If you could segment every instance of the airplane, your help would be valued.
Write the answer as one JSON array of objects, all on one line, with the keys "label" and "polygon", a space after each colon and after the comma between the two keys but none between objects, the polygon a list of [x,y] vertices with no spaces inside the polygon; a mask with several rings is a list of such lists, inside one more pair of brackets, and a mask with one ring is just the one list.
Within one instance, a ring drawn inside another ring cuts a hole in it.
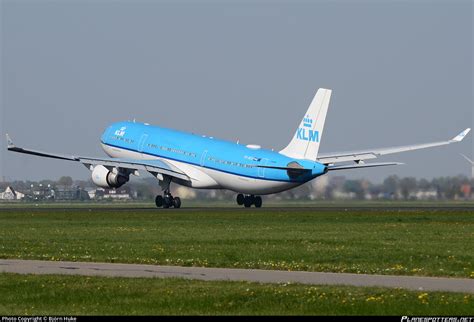
[{"label": "airplane", "polygon": [[101,145],[108,157],[91,157],[63,155],[16,147],[7,133],[8,151],[82,163],[90,170],[94,184],[103,188],[118,188],[128,182],[131,175],[139,175],[141,171],[148,172],[158,179],[164,195],[155,196],[156,207],[171,208],[181,208],[181,198],[170,195],[170,182],[188,187],[199,189],[227,189],[237,193],[236,203],[249,209],[252,205],[259,209],[262,205],[262,195],[273,194],[294,188],[325,174],[331,171],[397,165],[402,163],[394,162],[365,163],[365,161],[384,155],[450,144],[460,142],[470,132],[468,128],[450,140],[431,143],[354,151],[318,154],[332,90],[319,88],[289,144],[279,152],[262,148],[254,143],[246,145],[176,130],[133,121],[118,122],[111,125],[101,135]]}]

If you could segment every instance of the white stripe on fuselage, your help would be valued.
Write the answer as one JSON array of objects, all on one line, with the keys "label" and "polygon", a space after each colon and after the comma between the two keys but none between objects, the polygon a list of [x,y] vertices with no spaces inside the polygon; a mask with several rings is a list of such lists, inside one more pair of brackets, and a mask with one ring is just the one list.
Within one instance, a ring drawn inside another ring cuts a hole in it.
[{"label": "white stripe on fuselage", "polygon": [[[201,189],[226,189],[241,193],[259,195],[270,194],[288,190],[302,184],[300,183],[266,180],[241,176],[217,170],[168,159],[166,158],[153,156],[134,151],[109,146],[105,144],[101,143],[103,149],[108,156],[115,158],[125,158],[145,160],[156,159],[165,161],[175,166],[188,175],[191,179],[191,183],[190,187]],[[176,183],[182,184],[180,181]]]}]

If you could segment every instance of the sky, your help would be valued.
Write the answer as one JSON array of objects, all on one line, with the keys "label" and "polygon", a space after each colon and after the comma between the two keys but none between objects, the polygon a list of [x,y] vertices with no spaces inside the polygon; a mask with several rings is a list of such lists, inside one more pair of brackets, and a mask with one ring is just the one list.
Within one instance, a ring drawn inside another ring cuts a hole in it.
[{"label": "sky", "polygon": [[[0,0],[1,32],[0,179],[38,180],[69,175],[76,179],[88,179],[90,172],[77,163],[47,159],[7,152],[4,134],[9,133],[17,145],[46,151],[85,156],[105,156],[99,145],[100,134],[112,122],[132,119],[153,124],[279,150],[288,144],[317,89],[321,87],[333,89],[320,152],[331,152],[421,143],[450,139],[467,127],[473,127],[473,1],[467,1],[193,1],[24,1]],[[378,160],[405,162],[403,166],[339,172],[349,178],[365,178],[377,182],[391,174],[429,178],[462,174],[470,176],[470,166],[459,154],[474,155],[474,142],[472,132],[462,143],[437,148],[386,156]]]}]

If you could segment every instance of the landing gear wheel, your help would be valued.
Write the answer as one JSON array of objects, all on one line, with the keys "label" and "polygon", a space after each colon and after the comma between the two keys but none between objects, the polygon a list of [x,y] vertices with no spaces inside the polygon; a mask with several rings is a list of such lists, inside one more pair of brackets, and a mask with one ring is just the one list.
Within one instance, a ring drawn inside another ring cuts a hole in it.
[{"label": "landing gear wheel", "polygon": [[256,196],[258,197],[255,197],[254,204],[256,208],[261,208],[262,204],[262,198],[260,196]]},{"label": "landing gear wheel", "polygon": [[169,208],[173,207],[176,208],[180,208],[181,206],[181,199],[178,197],[173,197],[169,189],[171,181],[171,177],[167,176],[163,176],[165,177],[160,181],[160,185],[163,191],[163,196],[157,196],[155,200],[157,207]]},{"label": "landing gear wheel", "polygon": [[163,197],[161,195],[157,195],[159,196],[156,196],[155,201],[156,206],[159,208],[161,208],[163,206],[164,202]]},{"label": "landing gear wheel", "polygon": [[255,203],[255,196],[253,195],[248,196],[250,197],[251,206],[252,205],[256,204]]},{"label": "landing gear wheel", "polygon": [[252,198],[249,196],[245,196],[244,199],[244,207],[246,208],[250,208],[252,204]]},{"label": "landing gear wheel", "polygon": [[173,200],[174,208],[180,208],[181,206],[181,201],[179,197],[175,197]]},{"label": "landing gear wheel", "polygon": [[243,194],[238,194],[236,200],[238,205],[240,205],[240,206],[244,204],[244,199],[245,199]]},{"label": "landing gear wheel", "polygon": [[164,199],[163,206],[163,208],[171,208],[169,207],[173,206],[173,198],[170,196],[166,196],[162,199]]}]

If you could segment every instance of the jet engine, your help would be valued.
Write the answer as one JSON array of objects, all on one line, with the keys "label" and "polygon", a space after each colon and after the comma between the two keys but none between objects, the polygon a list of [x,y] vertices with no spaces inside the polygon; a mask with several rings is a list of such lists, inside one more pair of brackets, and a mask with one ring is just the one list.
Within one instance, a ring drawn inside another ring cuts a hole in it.
[{"label": "jet engine", "polygon": [[129,176],[121,173],[120,172],[116,173],[107,169],[107,168],[102,165],[98,165],[93,168],[92,174],[92,179],[95,185],[104,188],[119,188],[124,184],[129,181]]}]

